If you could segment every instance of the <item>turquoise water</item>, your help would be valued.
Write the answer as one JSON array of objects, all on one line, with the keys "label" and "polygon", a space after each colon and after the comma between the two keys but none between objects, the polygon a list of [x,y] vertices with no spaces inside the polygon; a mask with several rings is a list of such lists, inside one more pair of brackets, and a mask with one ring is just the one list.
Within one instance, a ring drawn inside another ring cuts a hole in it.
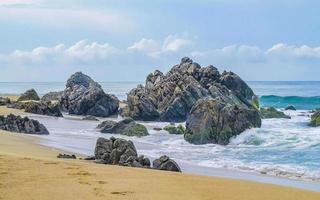
[{"label": "turquoise water", "polygon": [[[273,106],[279,108],[285,107],[289,105],[294,105],[298,109],[314,109],[320,107],[320,81],[277,81],[273,82],[263,81],[249,81],[248,83],[254,91],[260,98],[261,104],[263,106]],[[22,82],[0,82],[0,94],[19,94],[23,93],[26,89],[34,88],[41,95],[51,91],[58,91],[63,90],[65,86],[65,82],[30,82],[26,83]],[[106,92],[114,94],[120,99],[122,100],[126,99],[126,95],[128,91],[133,88],[142,83],[143,82],[100,82],[100,83]]]}]

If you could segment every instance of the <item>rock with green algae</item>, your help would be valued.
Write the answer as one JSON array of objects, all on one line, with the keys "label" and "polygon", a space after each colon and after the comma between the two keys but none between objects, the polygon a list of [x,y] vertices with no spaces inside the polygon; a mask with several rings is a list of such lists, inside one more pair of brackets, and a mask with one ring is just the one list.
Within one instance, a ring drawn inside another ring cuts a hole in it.
[{"label": "rock with green algae", "polygon": [[318,110],[314,112],[311,117],[311,120],[310,125],[312,126],[316,126],[314,127],[319,126],[320,126],[320,110]]},{"label": "rock with green algae", "polygon": [[165,130],[171,134],[182,135],[185,133],[185,129],[181,124],[177,126],[177,127],[173,125],[168,125],[164,127],[164,131]]},{"label": "rock with green algae", "polygon": [[99,126],[98,124],[98,128],[100,128],[102,133],[123,134],[121,135],[134,136],[140,137],[144,136],[149,135],[147,128],[143,125],[135,122],[132,118],[127,118],[121,121],[117,122],[116,122],[109,120],[102,122]]}]

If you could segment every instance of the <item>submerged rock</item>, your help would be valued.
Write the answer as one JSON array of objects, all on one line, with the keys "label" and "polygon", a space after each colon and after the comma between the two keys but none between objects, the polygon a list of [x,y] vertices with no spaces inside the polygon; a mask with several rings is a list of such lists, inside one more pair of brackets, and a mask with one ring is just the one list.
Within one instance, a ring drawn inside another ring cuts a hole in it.
[{"label": "submerged rock", "polygon": [[271,107],[267,108],[261,108],[260,111],[261,115],[263,119],[278,118],[283,118],[290,119],[291,117],[287,115],[283,112],[279,111],[275,108],[274,107]]},{"label": "submerged rock", "polygon": [[11,114],[6,117],[4,116],[0,116],[0,129],[8,131],[21,133],[32,134],[44,135],[48,135],[49,133],[45,126],[37,121],[37,120],[30,119],[27,117],[22,118],[21,116],[16,116],[12,114]]},{"label": "submerged rock", "polygon": [[177,127],[174,125],[168,125],[164,127],[164,131],[165,129],[170,134],[183,135],[185,133],[185,129],[182,125],[178,125]]},{"label": "submerged rock", "polygon": [[149,135],[149,134],[145,126],[141,124],[137,123],[131,118],[126,118],[126,119],[116,122],[108,120],[103,122],[99,125],[98,124],[98,128],[101,128],[101,132],[103,133],[107,133],[120,134],[130,136],[135,136],[139,137]]},{"label": "submerged rock", "polygon": [[181,172],[181,170],[177,163],[173,160],[168,157],[169,156],[163,155],[165,156],[161,156],[160,158],[153,161],[153,167],[154,169],[170,171],[179,172]]},{"label": "submerged rock", "polygon": [[60,92],[50,92],[44,95],[41,99],[41,101],[46,101],[44,102],[53,101],[60,101],[61,98],[63,94],[63,91],[58,91]]},{"label": "submerged rock", "polygon": [[59,104],[55,103],[48,102],[44,102],[40,101],[42,102],[29,102],[25,103],[23,107],[26,113],[33,113],[35,114],[52,116],[57,117],[61,117],[63,116],[59,108]]},{"label": "submerged rock", "polygon": [[197,63],[193,62],[190,58],[184,57],[179,65],[175,65],[166,75],[157,70],[153,73],[149,74],[146,79],[145,86],[140,85],[136,88],[130,91],[127,97],[127,108],[123,109],[123,115],[132,117],[133,119],[150,121],[154,120],[174,122],[180,122],[186,120],[192,107],[199,99],[207,97],[218,97],[224,101],[243,106],[252,107],[251,100],[254,94],[250,87],[238,76],[232,72],[225,72],[221,75],[217,69],[211,65],[207,67],[202,67]]},{"label": "submerged rock", "polygon": [[312,126],[316,126],[314,127],[319,126],[320,126],[320,110],[315,111],[311,116],[311,118],[310,125]]},{"label": "submerged rock", "polygon": [[224,145],[228,144],[230,138],[239,134],[248,128],[261,127],[261,121],[259,113],[256,109],[251,108],[221,101],[221,99],[206,98],[198,100],[190,112],[190,114],[186,122],[186,132],[184,136],[186,140],[192,143],[196,144],[215,143]]},{"label": "submerged rock", "polygon": [[296,108],[292,105],[290,105],[286,107],[285,110],[296,110]]},{"label": "submerged rock", "polygon": [[31,90],[28,90],[19,97],[17,101],[27,101],[31,100],[35,101],[39,101],[40,99],[37,93],[34,89],[29,89]]},{"label": "submerged rock", "polygon": [[61,99],[60,104],[63,109],[69,112],[69,114],[84,115],[90,115],[98,117],[106,117],[116,113],[118,110],[119,104],[119,100],[114,96],[106,94],[105,93],[102,88],[98,83],[94,81],[88,76],[80,72],[77,72],[70,77],[66,84],[66,88],[63,93]]}]

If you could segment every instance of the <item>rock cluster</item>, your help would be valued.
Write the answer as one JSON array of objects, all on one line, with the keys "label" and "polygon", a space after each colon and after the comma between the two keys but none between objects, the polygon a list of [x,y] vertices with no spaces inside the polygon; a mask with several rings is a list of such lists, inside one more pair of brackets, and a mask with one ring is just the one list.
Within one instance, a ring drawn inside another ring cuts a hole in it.
[{"label": "rock cluster", "polygon": [[31,90],[28,90],[19,97],[17,101],[27,101],[31,100],[35,101],[39,101],[40,99],[37,93],[34,89],[29,89]]},{"label": "rock cluster", "polygon": [[266,108],[261,108],[260,110],[261,116],[263,119],[278,118],[283,118],[290,119],[291,117],[287,115],[283,112],[277,110],[277,109],[273,107],[270,107]]},{"label": "rock cluster", "polygon": [[254,94],[250,87],[238,76],[232,72],[225,72],[221,75],[216,68],[211,65],[207,67],[201,67],[199,64],[186,57],[182,59],[180,64],[176,65],[165,75],[161,72],[157,70],[153,73],[149,74],[147,78],[144,86],[140,85],[136,88],[130,91],[127,97],[128,107],[124,109],[123,115],[132,117],[132,118],[140,120],[155,120],[175,122],[185,121],[191,109],[197,100],[206,97],[220,98],[223,102],[224,101],[243,106],[251,106],[249,102],[250,102]]},{"label": "rock cluster", "polygon": [[261,126],[261,121],[259,113],[256,109],[252,109],[248,107],[230,103],[214,98],[205,98],[197,101],[197,102],[191,110],[188,118],[186,122],[186,128],[185,139],[190,142],[196,144],[215,143],[224,145],[228,144],[230,138],[239,134],[248,128],[259,127]]},{"label": "rock cluster", "polygon": [[27,102],[23,105],[23,109],[28,113],[32,113],[41,115],[45,115],[57,117],[61,117],[63,116],[59,108],[59,104],[55,103],[47,102],[39,101],[41,102]]},{"label": "rock cluster", "polygon": [[135,136],[140,137],[144,136],[149,135],[149,134],[145,126],[141,124],[137,123],[131,118],[126,118],[126,119],[116,122],[109,120],[105,121],[98,125],[98,128],[101,129],[100,132],[105,133],[122,134],[120,135]]},{"label": "rock cluster", "polygon": [[60,101],[61,98],[63,94],[63,91],[58,91],[60,92],[50,92],[46,94],[43,96],[42,95],[41,101],[46,101],[44,102],[53,101]]},{"label": "rock cluster", "polygon": [[23,117],[12,115],[14,114],[11,114],[7,116],[0,116],[0,129],[8,131],[21,133],[32,134],[44,135],[48,135],[49,133],[45,126],[36,120],[29,119],[28,117],[21,118]]},{"label": "rock cluster", "polygon": [[94,81],[88,76],[80,72],[77,72],[70,77],[67,82],[66,87],[61,97],[60,106],[61,104],[62,109],[66,111],[70,114],[83,115],[90,115],[100,117],[106,117],[116,113],[118,110],[119,104],[119,100],[114,96],[106,94],[98,83]]},{"label": "rock cluster", "polygon": [[[97,141],[95,149],[95,159],[97,163],[104,164],[109,164],[125,166],[147,168],[151,168],[150,160],[142,155],[138,156],[136,149],[132,141],[111,137],[110,139],[100,138]],[[154,161],[153,164],[154,169],[164,170],[171,171],[181,171],[177,163],[171,159],[166,156],[162,156],[161,158]]]}]

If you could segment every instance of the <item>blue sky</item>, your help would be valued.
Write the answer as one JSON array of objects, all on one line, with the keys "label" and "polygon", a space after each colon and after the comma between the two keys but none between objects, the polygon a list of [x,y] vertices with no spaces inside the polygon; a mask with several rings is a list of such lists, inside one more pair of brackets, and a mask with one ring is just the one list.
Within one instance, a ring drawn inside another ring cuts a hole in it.
[{"label": "blue sky", "polygon": [[0,0],[0,81],[65,81],[74,71],[82,71],[101,81],[143,81],[146,75],[156,69],[167,71],[175,64],[179,63],[181,57],[188,56],[203,66],[212,64],[220,70],[231,70],[237,73],[246,80],[319,80],[320,68],[320,17],[319,13],[320,1],[304,0],[261,1],[257,0],[161,0],[146,1],[138,0],[71,0],[67,1],[59,0],[52,1],[44,0]]}]

